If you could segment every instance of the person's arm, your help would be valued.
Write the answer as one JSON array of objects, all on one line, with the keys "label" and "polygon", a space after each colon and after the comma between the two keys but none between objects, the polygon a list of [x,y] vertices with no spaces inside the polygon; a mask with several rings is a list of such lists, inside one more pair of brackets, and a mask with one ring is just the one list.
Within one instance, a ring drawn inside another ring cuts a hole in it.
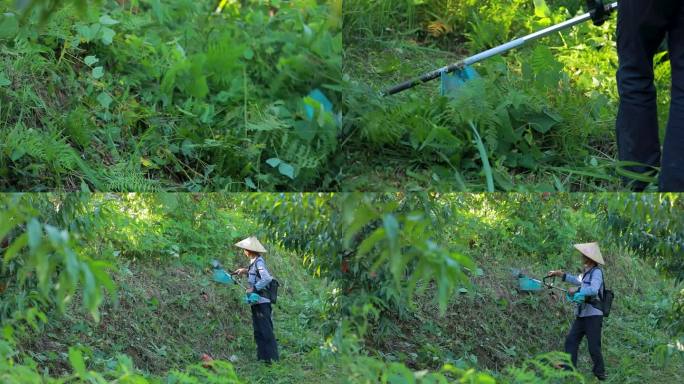
[{"label": "person's arm", "polygon": [[258,291],[262,289],[272,281],[272,277],[267,269],[263,260],[256,260],[256,267],[258,271],[261,278],[254,286],[255,290]]},{"label": "person's arm", "polygon": [[248,271],[247,276],[248,274],[247,281],[247,290],[245,290],[249,293],[254,291],[254,287],[257,279],[256,272],[252,273],[251,268],[252,268],[251,264],[249,268],[247,268]]},{"label": "person's arm", "polygon": [[566,282],[573,285],[580,286],[582,285],[581,281],[576,277],[570,274],[566,273],[564,273],[562,277],[562,281]]},{"label": "person's arm", "polygon": [[596,269],[591,276],[590,284],[583,284],[582,288],[578,291],[588,297],[598,295],[601,286],[603,281],[602,270]]}]

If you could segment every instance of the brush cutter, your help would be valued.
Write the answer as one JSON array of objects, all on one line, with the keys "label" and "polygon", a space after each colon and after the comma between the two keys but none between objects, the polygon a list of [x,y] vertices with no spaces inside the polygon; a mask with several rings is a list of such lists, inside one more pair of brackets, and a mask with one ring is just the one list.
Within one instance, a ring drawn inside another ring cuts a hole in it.
[{"label": "brush cutter", "polygon": [[550,276],[544,277],[541,281],[537,279],[531,278],[521,273],[518,276],[518,280],[519,290],[525,292],[538,292],[543,290],[544,288],[549,289],[554,289],[563,292],[567,294],[569,290],[559,287],[555,286],[555,277]]},{"label": "brush cutter", "polygon": [[569,302],[582,303],[587,302],[587,298],[583,293],[575,292],[570,292],[569,290],[555,286],[555,276],[546,276],[541,281],[537,279],[531,278],[517,271],[518,285],[518,289],[523,292],[530,292],[530,293],[542,291],[544,288],[553,290],[557,290],[565,294],[565,299]]},{"label": "brush cutter", "polygon": [[587,8],[591,11],[563,22],[482,52],[453,64],[434,70],[414,79],[402,83],[384,91],[382,95],[387,96],[396,94],[432,80],[441,78],[441,91],[443,95],[459,87],[466,82],[478,76],[470,66],[484,60],[523,46],[527,43],[591,20],[598,26],[603,24],[609,18],[611,13],[619,7],[617,2],[605,4],[603,0],[587,0]]},{"label": "brush cutter", "polygon": [[[245,290],[247,289],[239,280],[233,277],[237,275],[236,273],[230,273],[225,271],[221,265],[217,260],[213,260],[211,264],[214,270],[213,275],[213,280],[218,283],[226,285],[235,284],[239,286]],[[244,299],[245,303],[250,304],[256,304],[261,297],[253,292],[246,295]]]}]

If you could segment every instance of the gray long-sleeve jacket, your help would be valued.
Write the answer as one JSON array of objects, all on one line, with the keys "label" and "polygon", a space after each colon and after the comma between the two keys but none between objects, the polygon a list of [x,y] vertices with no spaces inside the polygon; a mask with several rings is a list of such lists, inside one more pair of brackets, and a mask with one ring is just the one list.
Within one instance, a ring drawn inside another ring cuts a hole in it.
[{"label": "gray long-sleeve jacket", "polygon": [[[255,292],[262,289],[272,281],[272,277],[266,267],[264,259],[260,256],[250,261],[250,265],[248,269],[248,285],[250,288],[254,288]],[[257,304],[270,303],[269,299],[261,297]],[[259,276],[257,276],[257,271],[258,269]]]},{"label": "gray long-sleeve jacket", "polygon": [[[566,282],[580,287],[579,293],[582,293],[586,296],[597,296],[603,283],[603,271],[599,268],[597,266],[592,274],[590,269],[576,277],[569,274],[564,274],[564,281]],[[586,303],[581,304],[577,304],[576,316],[581,317],[585,317],[603,315],[603,312],[590,304]]]}]

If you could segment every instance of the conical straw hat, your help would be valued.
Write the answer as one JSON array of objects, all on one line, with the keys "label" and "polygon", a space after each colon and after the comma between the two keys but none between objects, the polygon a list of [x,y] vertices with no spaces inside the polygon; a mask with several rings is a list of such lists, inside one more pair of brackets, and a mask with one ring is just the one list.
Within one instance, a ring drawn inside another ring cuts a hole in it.
[{"label": "conical straw hat", "polygon": [[577,244],[573,246],[584,255],[601,265],[605,265],[605,262],[600,251],[598,243],[595,242],[591,243]]},{"label": "conical straw hat", "polygon": [[255,252],[262,253],[266,253],[267,251],[263,245],[259,241],[255,236],[251,236],[235,244],[235,246],[244,249]]}]

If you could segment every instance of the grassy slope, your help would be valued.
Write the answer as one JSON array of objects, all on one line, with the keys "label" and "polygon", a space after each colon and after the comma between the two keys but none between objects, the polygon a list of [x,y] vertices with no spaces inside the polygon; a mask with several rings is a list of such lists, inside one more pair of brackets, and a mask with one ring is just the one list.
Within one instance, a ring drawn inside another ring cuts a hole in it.
[{"label": "grassy slope", "polygon": [[[292,255],[275,252],[267,257],[272,269],[281,282],[280,302],[274,307],[274,324],[281,351],[281,362],[267,368],[255,361],[256,352],[252,333],[250,309],[241,300],[240,288],[219,286],[211,282],[203,258],[193,261],[165,263],[135,262],[120,266],[115,278],[120,289],[118,304],[107,303],[103,309],[103,320],[97,325],[75,311],[57,321],[51,321],[47,329],[32,340],[24,342],[22,349],[29,352],[40,364],[54,374],[60,374],[69,369],[65,353],[70,345],[82,345],[92,350],[89,367],[94,369],[103,368],[119,353],[125,353],[133,359],[136,367],[153,376],[163,376],[163,372],[199,361],[201,354],[207,353],[218,359],[232,359],[239,376],[248,383],[277,383],[335,381],[337,368],[334,361],[324,360],[318,352],[323,340],[315,323],[317,293],[325,286],[307,274]],[[223,259],[224,265],[239,265],[238,261]]]},{"label": "grassy slope", "polygon": [[[525,273],[536,278],[552,268],[564,267],[573,271],[574,266],[543,265],[532,260],[514,259],[485,253],[475,257],[484,272],[483,276],[476,278],[474,288],[453,300],[444,317],[438,316],[437,309],[428,298],[418,302],[418,308],[410,320],[402,322],[396,337],[376,346],[381,351],[388,353],[387,358],[405,361],[415,369],[434,369],[445,361],[475,363],[482,368],[496,372],[511,364],[518,364],[526,358],[542,353],[563,349],[563,342],[572,320],[573,307],[560,299],[552,297],[547,293],[533,295],[516,292],[516,283],[509,268],[526,268]],[[653,268],[623,252],[611,252],[606,270],[608,284],[617,294],[612,315],[604,321],[603,350],[610,381],[614,383],[675,383],[684,380],[684,360],[675,360],[663,368],[658,364],[654,351],[657,346],[668,342],[667,334],[658,327],[658,319],[666,308],[662,305],[661,298],[674,291],[673,283],[660,278]],[[588,378],[592,377],[590,361],[585,341],[580,348],[580,369]]]}]

